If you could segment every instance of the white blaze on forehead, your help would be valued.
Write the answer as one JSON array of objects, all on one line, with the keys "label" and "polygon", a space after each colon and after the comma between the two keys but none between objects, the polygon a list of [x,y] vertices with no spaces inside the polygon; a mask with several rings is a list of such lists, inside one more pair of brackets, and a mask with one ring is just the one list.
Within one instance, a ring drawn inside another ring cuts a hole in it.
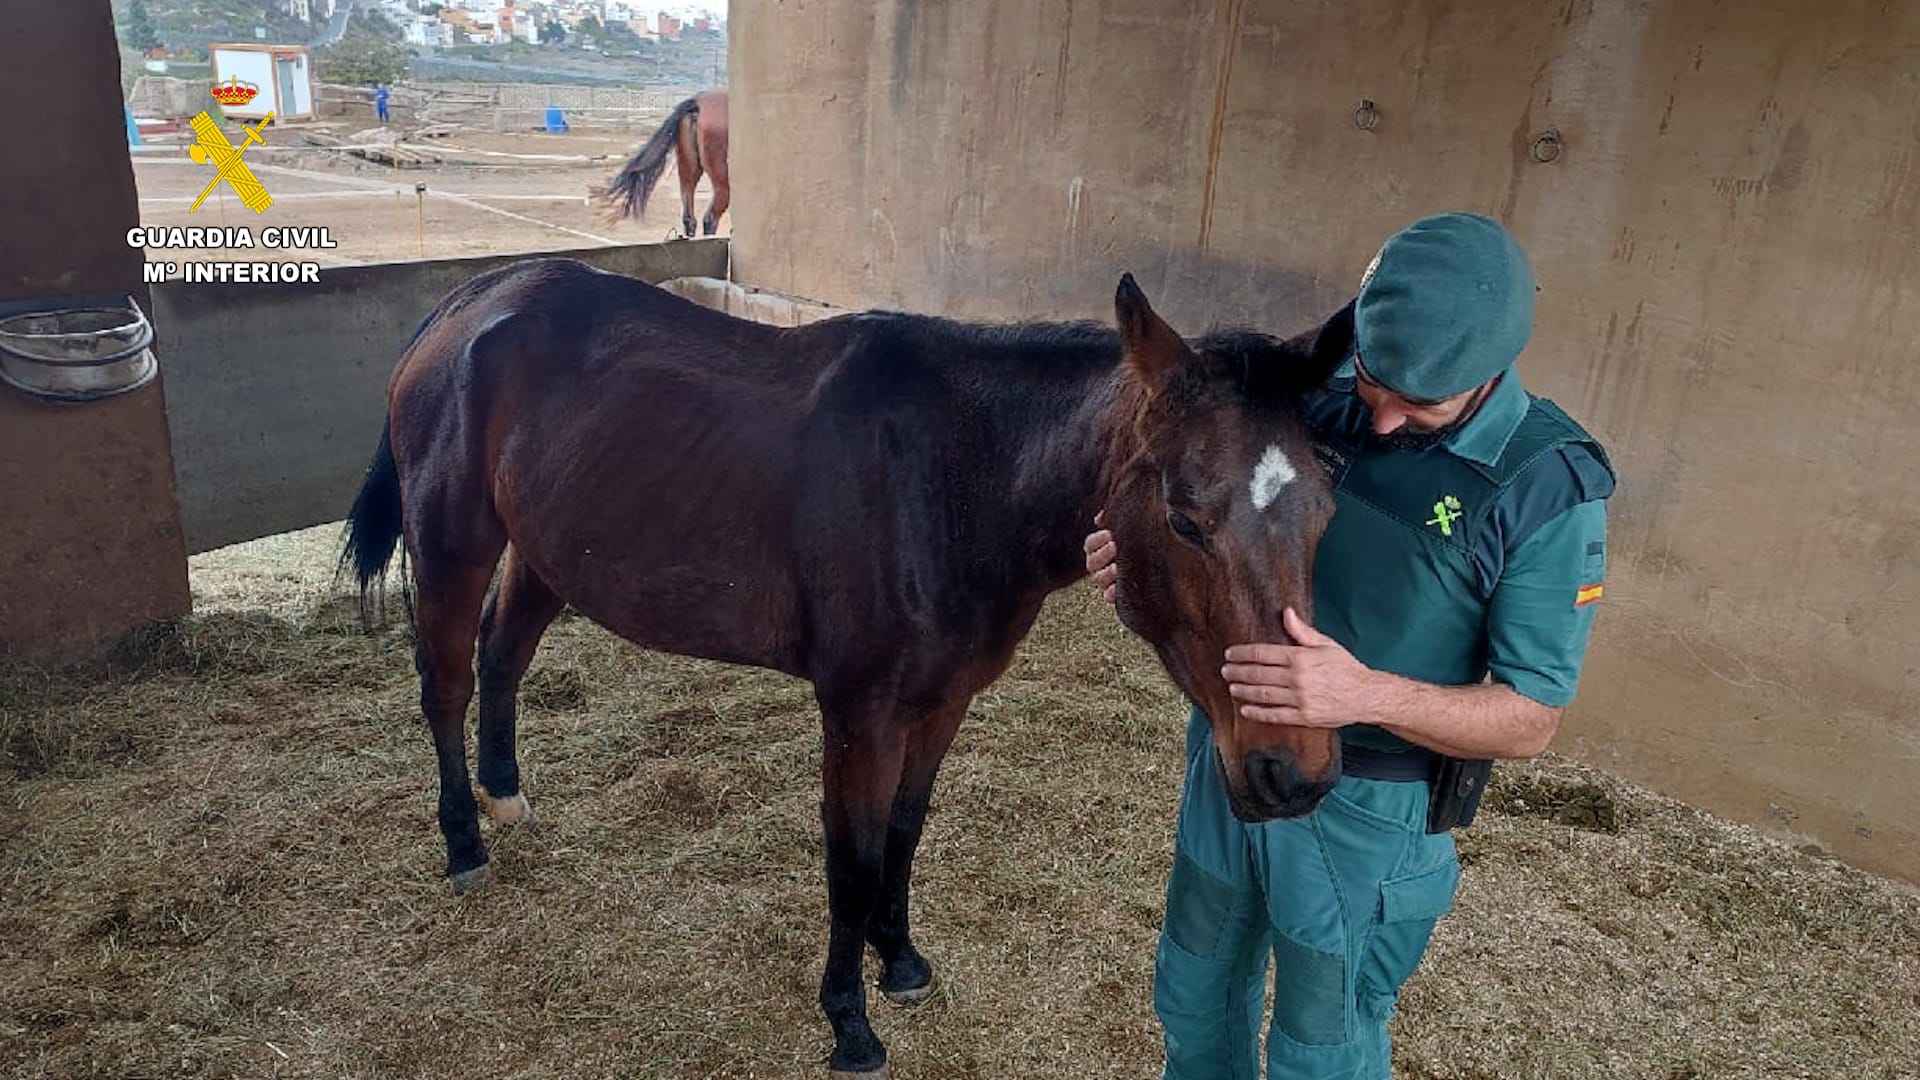
[{"label": "white blaze on forehead", "polygon": [[1251,482],[1251,499],[1256,510],[1264,510],[1271,504],[1285,486],[1296,478],[1296,471],[1287,457],[1277,445],[1269,445],[1255,467]]}]

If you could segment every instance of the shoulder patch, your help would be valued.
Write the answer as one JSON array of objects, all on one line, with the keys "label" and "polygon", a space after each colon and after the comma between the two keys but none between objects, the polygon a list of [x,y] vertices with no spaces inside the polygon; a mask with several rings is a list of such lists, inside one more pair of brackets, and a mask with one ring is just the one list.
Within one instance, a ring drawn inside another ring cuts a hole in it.
[{"label": "shoulder patch", "polygon": [[1582,441],[1565,444],[1559,450],[1573,476],[1573,481],[1580,494],[1580,502],[1608,498],[1614,493],[1617,480],[1602,450],[1594,443]]}]

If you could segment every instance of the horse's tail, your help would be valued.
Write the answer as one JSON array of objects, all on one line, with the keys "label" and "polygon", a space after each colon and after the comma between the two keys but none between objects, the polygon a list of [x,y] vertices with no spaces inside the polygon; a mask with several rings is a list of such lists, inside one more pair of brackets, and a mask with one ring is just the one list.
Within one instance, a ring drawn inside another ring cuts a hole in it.
[{"label": "horse's tail", "polygon": [[[383,615],[385,572],[403,533],[403,509],[398,471],[392,451],[391,420],[385,422],[372,459],[346,519],[346,537],[335,575],[351,572],[357,589],[363,625],[370,628],[373,622],[368,596],[378,585]],[[455,297],[468,291],[471,283],[455,290],[421,321],[404,352],[409,351]]]},{"label": "horse's tail", "polygon": [[358,590],[363,624],[371,624],[369,597],[377,584],[384,585],[386,567],[392,558],[403,530],[402,504],[399,478],[393,455],[389,423],[384,425],[379,442],[347,518],[347,536],[338,567],[340,573],[351,572]]},{"label": "horse's tail", "polygon": [[631,217],[637,212],[643,215],[648,197],[664,171],[667,160],[677,138],[681,122],[690,115],[697,118],[699,110],[696,98],[690,97],[677,105],[659,128],[628,161],[625,166],[606,186],[596,189],[595,193],[610,210],[613,220]]}]

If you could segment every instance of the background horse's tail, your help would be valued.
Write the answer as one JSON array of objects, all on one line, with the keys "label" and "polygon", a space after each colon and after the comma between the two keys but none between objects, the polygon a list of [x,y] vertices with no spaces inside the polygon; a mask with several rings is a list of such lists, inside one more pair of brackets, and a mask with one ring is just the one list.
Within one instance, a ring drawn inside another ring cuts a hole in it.
[{"label": "background horse's tail", "polygon": [[610,210],[615,220],[634,216],[636,212],[644,214],[647,199],[663,172],[678,135],[681,122],[690,115],[697,118],[699,111],[696,98],[690,97],[677,105],[659,128],[629,160],[623,169],[604,187],[596,189],[595,193]]}]

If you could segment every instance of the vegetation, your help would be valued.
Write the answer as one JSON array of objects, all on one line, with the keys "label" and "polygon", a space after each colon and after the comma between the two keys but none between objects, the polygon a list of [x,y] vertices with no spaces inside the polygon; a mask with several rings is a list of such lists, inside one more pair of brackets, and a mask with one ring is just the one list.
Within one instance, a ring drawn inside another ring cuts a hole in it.
[{"label": "vegetation", "polygon": [[604,23],[592,16],[588,16],[580,21],[576,30],[581,37],[605,49],[633,50],[640,47],[642,40],[624,23]]},{"label": "vegetation", "polygon": [[255,27],[263,29],[269,38],[300,43],[312,38],[313,25],[289,16],[276,0],[114,0],[117,28],[124,46],[143,50],[157,44],[198,44],[218,40],[253,40]]},{"label": "vegetation", "polygon": [[356,11],[353,21],[360,30],[368,32],[376,36],[400,38],[401,30],[382,11],[375,9],[361,11]]},{"label": "vegetation", "polygon": [[121,31],[122,39],[127,46],[144,52],[162,44],[144,0],[131,0],[125,23]]},{"label": "vegetation", "polygon": [[412,56],[411,51],[404,43],[364,28],[351,27],[338,43],[318,50],[315,55],[315,70],[318,77],[327,82],[345,85],[393,84],[407,76]]}]

